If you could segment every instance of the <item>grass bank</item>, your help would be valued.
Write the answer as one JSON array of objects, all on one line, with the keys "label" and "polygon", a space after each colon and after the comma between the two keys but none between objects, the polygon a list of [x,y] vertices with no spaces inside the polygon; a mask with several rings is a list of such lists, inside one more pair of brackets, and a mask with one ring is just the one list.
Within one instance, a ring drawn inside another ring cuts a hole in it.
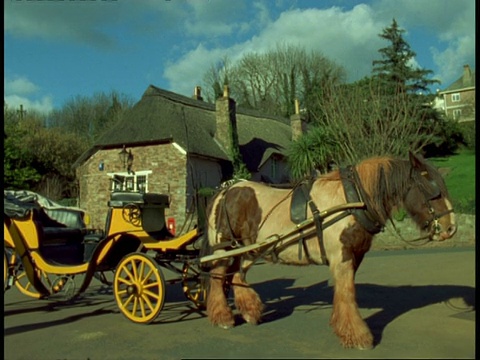
[{"label": "grass bank", "polygon": [[456,213],[475,214],[475,151],[465,149],[460,151],[455,155],[443,158],[430,158],[429,160],[437,167],[441,169],[444,174],[445,181],[451,197],[453,204]]}]

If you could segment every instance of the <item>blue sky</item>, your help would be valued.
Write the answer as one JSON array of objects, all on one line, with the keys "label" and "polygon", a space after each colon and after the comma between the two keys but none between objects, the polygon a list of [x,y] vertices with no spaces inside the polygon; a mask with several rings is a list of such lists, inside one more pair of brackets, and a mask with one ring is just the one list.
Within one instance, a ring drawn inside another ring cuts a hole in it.
[{"label": "blue sky", "polygon": [[475,70],[475,0],[374,0],[368,1],[332,0],[4,0],[4,99],[9,107],[18,108],[22,103],[24,108],[45,112],[58,108],[77,96],[92,96],[100,92],[109,93],[113,91],[127,95],[137,102],[150,84],[191,97],[195,85],[202,85],[204,74],[212,64],[227,56],[233,62],[241,58],[245,53],[270,51],[278,43],[290,43],[319,52],[346,69],[348,80],[353,81],[371,74],[373,60],[381,59],[378,49],[389,45],[377,35],[395,19],[405,31],[404,37],[416,54],[415,65],[435,72],[433,77],[441,81],[439,88],[445,88],[461,76],[465,63]]}]

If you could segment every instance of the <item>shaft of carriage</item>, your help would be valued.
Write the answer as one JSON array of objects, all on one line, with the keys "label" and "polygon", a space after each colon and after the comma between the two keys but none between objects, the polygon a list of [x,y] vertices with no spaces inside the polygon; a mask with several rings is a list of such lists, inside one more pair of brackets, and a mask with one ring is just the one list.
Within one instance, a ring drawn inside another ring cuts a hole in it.
[{"label": "shaft of carriage", "polygon": [[[197,259],[191,260],[193,263],[202,264],[218,260],[236,256],[246,253],[275,245],[281,242],[283,246],[289,245],[299,240],[304,237],[308,237],[314,234],[318,231],[321,231],[350,213],[351,210],[356,209],[361,209],[365,208],[365,203],[361,202],[355,202],[337,206],[321,211],[318,215],[321,221],[321,229],[317,229],[314,216],[298,224],[289,231],[284,234],[273,234],[265,239],[250,245],[240,246],[236,243],[232,243],[229,250],[221,249],[216,250],[214,254],[201,257]],[[339,212],[340,214],[324,223],[323,220]]]}]

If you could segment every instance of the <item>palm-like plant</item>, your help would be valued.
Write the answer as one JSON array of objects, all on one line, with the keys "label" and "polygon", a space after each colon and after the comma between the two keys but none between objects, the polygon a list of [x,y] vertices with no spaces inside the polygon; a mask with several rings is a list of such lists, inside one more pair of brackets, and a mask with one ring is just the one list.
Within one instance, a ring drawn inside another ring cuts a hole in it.
[{"label": "palm-like plant", "polygon": [[313,171],[326,172],[329,167],[329,163],[335,159],[338,152],[338,147],[334,139],[326,128],[320,127],[314,127],[297,140],[292,142],[288,151],[288,163],[293,180],[299,180],[311,176]]}]

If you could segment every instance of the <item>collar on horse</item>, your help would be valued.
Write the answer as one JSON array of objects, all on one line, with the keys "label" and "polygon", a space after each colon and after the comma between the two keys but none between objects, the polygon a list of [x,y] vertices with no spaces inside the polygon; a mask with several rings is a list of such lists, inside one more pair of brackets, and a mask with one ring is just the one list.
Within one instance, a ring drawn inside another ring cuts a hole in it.
[{"label": "collar on horse", "polygon": [[382,224],[375,215],[375,212],[366,200],[368,197],[362,185],[357,172],[352,164],[344,168],[340,168],[340,173],[347,203],[362,202],[366,205],[364,209],[352,209],[352,213],[355,218],[367,231],[373,235],[383,231],[385,224]]},{"label": "collar on horse", "polygon": [[[367,201],[365,201],[368,197],[362,185],[359,176],[352,164],[344,168],[339,169],[347,203],[363,203],[365,207],[361,208],[353,207],[344,211],[344,212],[326,224],[323,223],[323,219],[315,203],[310,196],[310,192],[313,184],[313,180],[303,182],[295,188],[292,195],[291,212],[291,220],[298,224],[306,219],[307,203],[310,208],[313,217],[320,249],[321,256],[323,264],[328,264],[323,238],[323,229],[333,223],[350,214],[352,214],[355,218],[372,236],[384,230],[384,226],[375,215],[374,211]],[[304,243],[304,239],[302,236],[299,241],[299,256],[301,259],[301,251],[304,250],[307,257],[309,259],[308,249]]]}]

